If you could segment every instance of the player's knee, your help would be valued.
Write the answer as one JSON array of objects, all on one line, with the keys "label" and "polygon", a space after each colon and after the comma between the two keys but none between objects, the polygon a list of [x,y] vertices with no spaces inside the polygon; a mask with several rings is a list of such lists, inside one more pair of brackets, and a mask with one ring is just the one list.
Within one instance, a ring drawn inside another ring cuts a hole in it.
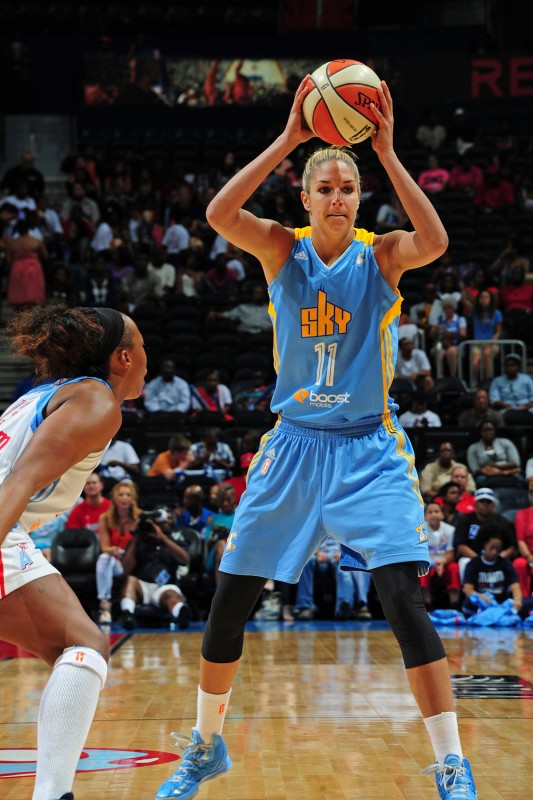
[{"label": "player's knee", "polygon": [[102,690],[106,682],[107,672],[107,663],[106,659],[102,653],[90,647],[80,646],[74,646],[65,650],[56,661],[53,669],[57,669],[64,665],[71,665],[80,668],[89,670],[95,673],[100,679],[100,687]]}]

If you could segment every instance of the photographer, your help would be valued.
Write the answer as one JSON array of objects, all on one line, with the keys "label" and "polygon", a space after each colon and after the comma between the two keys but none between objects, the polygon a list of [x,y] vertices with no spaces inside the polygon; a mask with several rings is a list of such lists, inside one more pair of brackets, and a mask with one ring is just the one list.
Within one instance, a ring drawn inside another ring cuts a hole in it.
[{"label": "photographer", "polygon": [[164,509],[141,512],[132,538],[123,557],[123,567],[128,576],[121,601],[122,616],[121,621],[124,628],[131,630],[136,627],[134,614],[137,603],[150,604],[157,608],[166,608],[181,629],[187,628],[191,617],[191,611],[177,584],[176,572],[179,565],[189,565],[189,554],[177,543],[181,536],[173,528],[173,520],[171,514]]}]

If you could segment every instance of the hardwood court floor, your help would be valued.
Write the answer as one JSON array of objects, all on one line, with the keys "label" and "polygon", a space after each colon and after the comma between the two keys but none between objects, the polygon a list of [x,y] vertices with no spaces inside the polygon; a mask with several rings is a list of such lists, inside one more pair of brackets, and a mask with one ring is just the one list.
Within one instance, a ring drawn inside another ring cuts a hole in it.
[{"label": "hardwood court floor", "polygon": [[[301,623],[292,626],[275,623],[251,624],[245,640],[245,656],[232,698],[224,733],[234,765],[229,773],[201,786],[199,800],[437,800],[433,777],[419,777],[419,771],[434,760],[425,728],[410,694],[395,642],[384,622],[367,624]],[[459,692],[490,695],[483,698],[464,696],[457,699],[464,749],[473,766],[480,800],[530,800],[533,795],[533,686],[533,630],[441,630]],[[108,682],[101,698],[86,747],[174,752],[169,733],[174,730],[189,735],[196,716],[197,669],[202,627],[199,623],[188,632],[136,632],[112,656]],[[0,662],[0,748],[34,748],[38,702],[49,671],[37,659],[17,658]],[[177,761],[161,765],[78,773],[75,784],[75,800],[152,800],[159,785],[177,766]],[[30,800],[33,778],[11,777],[0,781],[1,800]],[[522,679],[517,685],[487,679],[507,675]],[[487,677],[467,679],[470,674]]]}]

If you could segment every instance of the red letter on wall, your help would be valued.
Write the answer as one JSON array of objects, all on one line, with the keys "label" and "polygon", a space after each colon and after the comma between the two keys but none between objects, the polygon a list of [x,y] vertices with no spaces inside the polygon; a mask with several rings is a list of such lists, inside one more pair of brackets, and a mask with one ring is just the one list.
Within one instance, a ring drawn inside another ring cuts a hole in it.
[{"label": "red letter on wall", "polygon": [[490,93],[496,97],[502,97],[504,93],[498,82],[501,78],[502,74],[502,65],[497,59],[476,59],[472,61],[472,71],[471,75],[472,87],[472,98],[479,98],[482,85],[486,85]]}]

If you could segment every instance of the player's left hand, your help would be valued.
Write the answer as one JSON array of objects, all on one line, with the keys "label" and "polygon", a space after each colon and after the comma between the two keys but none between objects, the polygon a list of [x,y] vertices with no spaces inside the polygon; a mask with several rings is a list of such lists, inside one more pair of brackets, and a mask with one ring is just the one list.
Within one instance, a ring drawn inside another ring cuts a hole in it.
[{"label": "player's left hand", "polygon": [[379,155],[393,150],[393,132],[394,122],[392,97],[385,81],[381,81],[381,85],[377,88],[381,109],[372,103],[371,108],[378,122],[378,128],[372,136],[371,141],[373,150]]}]

